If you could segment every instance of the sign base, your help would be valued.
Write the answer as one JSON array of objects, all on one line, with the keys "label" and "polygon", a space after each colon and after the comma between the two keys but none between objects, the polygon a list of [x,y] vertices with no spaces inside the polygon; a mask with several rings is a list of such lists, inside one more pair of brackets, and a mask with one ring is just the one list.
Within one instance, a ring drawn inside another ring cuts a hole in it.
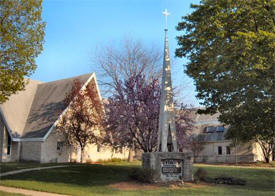
[{"label": "sign base", "polygon": [[153,152],[151,153],[143,153],[142,158],[142,164],[143,168],[152,169],[156,171],[155,177],[156,181],[164,182],[175,181],[193,181],[193,155],[192,153],[172,152]]}]

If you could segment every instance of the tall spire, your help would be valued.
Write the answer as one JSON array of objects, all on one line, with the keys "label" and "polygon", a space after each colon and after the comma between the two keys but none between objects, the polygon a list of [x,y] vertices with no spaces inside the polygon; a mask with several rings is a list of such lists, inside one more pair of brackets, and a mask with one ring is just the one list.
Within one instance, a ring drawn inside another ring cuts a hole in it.
[{"label": "tall spire", "polygon": [[158,145],[159,151],[164,152],[168,152],[166,151],[173,152],[171,151],[178,152],[176,134],[175,119],[173,99],[172,85],[171,76],[171,69],[169,51],[168,34],[167,21],[167,17],[169,14],[167,10],[167,8],[163,13],[166,17],[165,39],[164,48],[164,53],[163,70],[162,81],[161,98],[160,109],[159,120],[158,141]]},{"label": "tall spire", "polygon": [[168,29],[168,17],[170,14],[166,8],[164,12],[162,12],[165,17],[166,21],[166,24],[165,29],[169,30]]}]

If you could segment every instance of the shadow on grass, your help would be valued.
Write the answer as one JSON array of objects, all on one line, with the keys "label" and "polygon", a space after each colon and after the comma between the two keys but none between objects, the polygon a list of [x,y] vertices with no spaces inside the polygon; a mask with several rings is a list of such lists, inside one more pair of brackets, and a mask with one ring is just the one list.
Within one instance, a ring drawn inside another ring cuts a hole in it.
[{"label": "shadow on grass", "polygon": [[239,178],[247,181],[246,185],[242,186],[230,185],[225,185],[225,188],[232,189],[232,188],[241,189],[257,190],[258,191],[271,190],[275,191],[275,169],[263,168],[241,168],[223,167],[203,166],[197,166],[203,168],[207,171],[207,175],[212,178],[224,176],[228,177],[232,177]]},{"label": "shadow on grass", "polygon": [[273,194],[275,189],[275,169],[255,169],[224,167],[212,167],[204,166],[210,177],[214,177],[222,175],[236,177],[247,180],[247,185],[243,186],[221,185],[209,184],[209,186],[198,188],[194,187],[173,190],[162,188],[150,191],[141,190],[133,191],[121,191],[107,186],[114,183],[129,181],[129,174],[136,168],[141,167],[137,165],[119,165],[114,164],[98,165],[88,165],[83,164],[79,165],[76,164],[68,167],[29,172],[10,176],[6,176],[1,179],[0,184],[11,186],[15,186],[23,188],[61,193],[80,196],[87,195],[138,195],[168,195],[173,193],[173,195],[223,195],[256,195],[261,196]]},{"label": "shadow on grass", "polygon": [[86,165],[73,165],[69,167],[44,170],[38,171],[34,171],[13,175],[2,177],[2,181],[9,180],[34,181],[54,183],[59,183],[76,185],[81,186],[102,186],[117,182],[125,181],[129,180],[129,175],[133,170],[139,166],[127,166],[105,165]]},{"label": "shadow on grass", "polygon": [[[52,163],[45,163],[29,162],[8,162],[6,163],[0,163],[0,173],[3,173],[13,171],[24,169],[32,168],[41,167],[56,166],[60,164]],[[65,164],[61,164],[61,165],[65,165],[69,163],[63,163]]]}]

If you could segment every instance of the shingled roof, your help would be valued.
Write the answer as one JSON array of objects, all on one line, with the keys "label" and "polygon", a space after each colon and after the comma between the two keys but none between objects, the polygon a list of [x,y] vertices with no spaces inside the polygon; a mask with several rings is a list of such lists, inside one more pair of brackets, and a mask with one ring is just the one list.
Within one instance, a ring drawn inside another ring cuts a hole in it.
[{"label": "shingled roof", "polygon": [[194,123],[194,125],[198,128],[193,130],[193,133],[196,138],[197,136],[199,140],[205,142],[221,142],[225,140],[225,135],[228,129],[229,128],[225,128],[224,131],[218,131],[208,132],[204,132],[204,128],[210,126],[214,126],[214,127],[218,126],[222,126],[222,124],[218,119],[220,113],[216,113],[212,115],[208,114],[199,114],[197,113],[198,109],[203,109],[201,108],[193,108],[191,111],[191,118],[193,119]]},{"label": "shingled roof", "polygon": [[221,142],[225,140],[226,140],[225,137],[227,130],[226,128],[225,131],[221,132],[206,133],[202,133],[199,135],[198,136],[200,141],[207,142]]},{"label": "shingled roof", "polygon": [[83,75],[71,78],[44,83],[32,80],[30,80],[27,86],[25,91],[22,91],[15,95],[11,96],[9,100],[0,106],[2,116],[9,131],[13,138],[43,138],[48,132],[65,108],[63,101],[67,93],[72,89],[73,83],[75,79],[79,79],[83,84],[88,81],[92,74]]}]

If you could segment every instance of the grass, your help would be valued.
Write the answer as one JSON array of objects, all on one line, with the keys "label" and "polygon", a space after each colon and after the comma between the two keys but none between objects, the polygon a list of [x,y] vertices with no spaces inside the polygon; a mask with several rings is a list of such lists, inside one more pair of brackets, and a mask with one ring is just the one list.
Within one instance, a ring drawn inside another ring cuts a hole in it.
[{"label": "grass", "polygon": [[181,188],[172,188],[167,186],[159,187],[153,190],[136,190],[128,191],[115,189],[110,187],[109,184],[126,181],[129,181],[128,175],[134,169],[140,166],[140,162],[129,163],[125,162],[108,163],[90,165],[86,164],[81,165],[77,164],[70,167],[36,171],[3,177],[0,181],[0,185],[18,187],[28,189],[80,196],[99,195],[125,195],[129,196],[140,195],[174,195],[193,195],[198,196],[217,195],[239,195],[237,196],[248,195],[259,196],[274,195],[275,187],[275,169],[269,168],[239,168],[228,166],[206,165],[195,165],[195,169],[202,167],[207,171],[210,177],[214,177],[223,175],[241,178],[247,180],[247,185],[243,186],[216,185],[212,184],[201,184],[197,185],[187,184]]},{"label": "grass", "polygon": [[0,173],[3,173],[11,171],[25,169],[39,167],[44,167],[58,165],[55,163],[47,163],[43,164],[31,162],[27,162],[23,163],[14,162],[12,163],[0,163]]},{"label": "grass", "polygon": [[273,161],[268,163],[262,162],[257,162],[255,165],[259,167],[275,167],[275,161]]},{"label": "grass", "polygon": [[[3,173],[18,170],[32,168],[41,167],[45,167],[59,165],[61,164],[53,163],[44,163],[26,162],[17,162],[1,163],[0,161],[0,173]],[[109,161],[103,161],[99,163],[102,164],[106,165],[110,164],[114,165],[118,164],[118,165],[122,163],[123,162],[127,164],[127,162],[122,161],[118,159],[113,159]],[[77,165],[74,163],[62,163],[62,165]],[[136,164],[136,166],[139,162],[137,161],[130,164]]]},{"label": "grass", "polygon": [[209,177],[217,177],[222,176],[235,177],[243,179],[247,181],[247,185],[244,187],[247,188],[257,191],[271,190],[275,191],[275,169],[255,168],[244,168],[238,167],[240,168],[225,166],[217,166],[197,165],[200,167],[205,169],[206,170]]},{"label": "grass", "polygon": [[257,167],[262,168],[262,167],[271,168],[275,168],[275,161],[272,161],[268,163],[260,161],[256,162],[248,163],[238,163],[237,165],[234,163],[227,163],[223,164],[219,163],[215,164],[202,164],[205,165],[211,165],[226,166],[244,167],[248,167],[259,168]]}]

